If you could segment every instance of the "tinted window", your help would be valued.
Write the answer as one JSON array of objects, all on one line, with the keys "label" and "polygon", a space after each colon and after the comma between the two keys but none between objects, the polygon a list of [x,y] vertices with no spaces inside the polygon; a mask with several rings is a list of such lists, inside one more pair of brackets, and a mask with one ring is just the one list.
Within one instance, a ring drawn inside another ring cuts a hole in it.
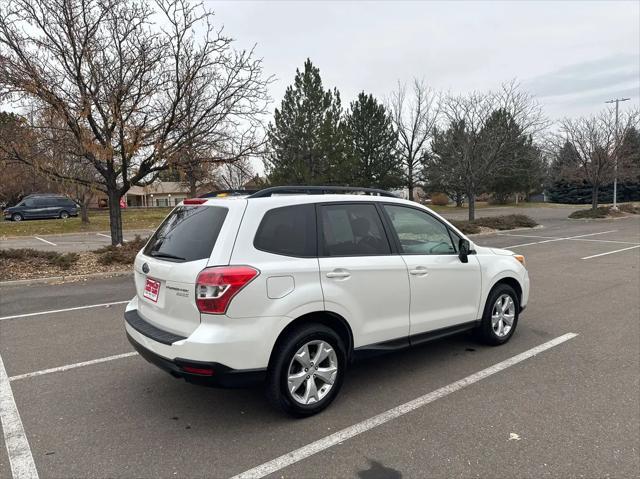
[{"label": "tinted window", "polygon": [[150,239],[144,250],[144,254],[162,259],[178,261],[192,261],[205,258],[210,256],[227,214],[227,208],[213,206],[182,206],[174,209]]},{"label": "tinted window", "polygon": [[374,205],[368,204],[352,204],[342,205],[329,205],[321,206],[320,211],[322,228],[323,252],[325,256],[382,255],[391,254],[390,247],[377,211]]},{"label": "tinted window", "polygon": [[315,226],[316,222],[315,209],[314,205],[297,205],[278,208],[268,211],[264,216],[255,237],[254,246],[258,249],[277,254],[302,257],[316,257],[316,244],[317,238]]},{"label": "tinted window", "polygon": [[38,207],[42,207],[47,206],[51,203],[48,202],[50,201],[45,198],[37,198],[33,200],[33,206]]},{"label": "tinted window", "polygon": [[398,206],[384,205],[385,210],[389,216],[400,242],[401,252],[405,254],[414,254],[433,255],[452,254],[456,252],[448,232],[448,228],[438,220],[427,213],[413,208]]}]

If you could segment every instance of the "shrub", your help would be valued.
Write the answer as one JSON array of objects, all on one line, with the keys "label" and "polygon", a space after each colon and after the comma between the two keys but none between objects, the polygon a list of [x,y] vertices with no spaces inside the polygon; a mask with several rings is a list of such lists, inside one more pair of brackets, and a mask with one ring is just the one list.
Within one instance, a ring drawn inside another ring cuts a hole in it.
[{"label": "shrub", "polygon": [[463,233],[466,234],[475,234],[481,232],[480,227],[475,224],[465,220],[455,220],[450,222]]},{"label": "shrub", "polygon": [[574,219],[604,218],[608,217],[610,213],[610,207],[606,206],[602,206],[595,209],[583,209],[572,212],[568,217]]},{"label": "shrub", "polygon": [[444,206],[448,205],[449,201],[449,196],[444,193],[436,192],[438,193],[433,193],[431,196],[431,204],[433,205],[440,206]]},{"label": "shrub", "polygon": [[107,265],[116,263],[121,264],[133,264],[133,263],[138,252],[146,243],[147,239],[143,239],[139,236],[137,236],[132,240],[127,242],[120,246],[115,246],[109,245],[94,251],[98,256],[98,262],[102,264]]},{"label": "shrub", "polygon": [[538,225],[536,221],[526,215],[516,214],[509,215],[486,217],[476,219],[474,223],[479,226],[500,230],[508,230],[523,227],[534,227]]},{"label": "shrub", "polygon": [[453,224],[465,234],[472,234],[479,233],[483,227],[499,230],[508,230],[523,227],[532,227],[537,226],[538,223],[534,220],[526,215],[515,214],[513,215],[508,215],[488,217],[478,218],[472,222],[466,221],[452,221]]},{"label": "shrub", "polygon": [[43,251],[26,248],[20,249],[0,250],[0,259],[27,261],[35,259],[44,260],[45,263],[51,266],[56,266],[62,269],[67,270],[78,261],[79,257],[78,253],[62,253],[51,251]]},{"label": "shrub", "polygon": [[636,214],[640,214],[640,206],[635,206],[634,204],[628,203],[627,204],[623,204],[619,205],[619,210],[626,213]]}]

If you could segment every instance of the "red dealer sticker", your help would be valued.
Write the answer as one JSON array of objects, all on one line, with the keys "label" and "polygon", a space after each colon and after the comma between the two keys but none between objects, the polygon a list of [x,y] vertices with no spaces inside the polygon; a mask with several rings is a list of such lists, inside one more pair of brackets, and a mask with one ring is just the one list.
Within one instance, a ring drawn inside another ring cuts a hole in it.
[{"label": "red dealer sticker", "polygon": [[149,299],[154,302],[157,302],[160,288],[160,282],[149,278],[147,278],[143,295],[145,298]]}]

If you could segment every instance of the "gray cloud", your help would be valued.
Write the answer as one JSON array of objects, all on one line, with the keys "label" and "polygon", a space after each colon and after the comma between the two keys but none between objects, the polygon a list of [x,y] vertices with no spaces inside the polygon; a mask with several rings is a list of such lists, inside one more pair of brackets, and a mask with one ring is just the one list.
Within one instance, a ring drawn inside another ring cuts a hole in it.
[{"label": "gray cloud", "polygon": [[542,98],[556,96],[573,95],[587,93],[606,88],[618,88],[622,85],[635,84],[640,86],[640,68],[638,55],[614,55],[599,59],[568,65],[549,73],[541,75],[525,82],[525,86],[538,96]]}]

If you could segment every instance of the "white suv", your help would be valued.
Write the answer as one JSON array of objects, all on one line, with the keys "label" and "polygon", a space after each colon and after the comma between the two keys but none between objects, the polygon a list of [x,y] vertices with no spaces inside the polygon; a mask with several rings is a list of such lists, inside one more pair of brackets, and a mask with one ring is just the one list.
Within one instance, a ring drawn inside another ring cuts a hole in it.
[{"label": "white suv", "polygon": [[316,413],[327,406],[339,392],[348,364],[358,356],[408,347],[449,334],[474,329],[485,342],[495,345],[505,343],[513,334],[529,294],[529,280],[523,257],[506,250],[474,246],[457,228],[427,208],[379,190],[330,187],[274,187],[246,197],[186,200],[174,209],[136,257],[134,269],[137,294],[126,307],[125,326],[129,340],[143,357],[173,375],[194,383],[231,387],[265,381],[269,400],[292,415],[303,416]]}]

